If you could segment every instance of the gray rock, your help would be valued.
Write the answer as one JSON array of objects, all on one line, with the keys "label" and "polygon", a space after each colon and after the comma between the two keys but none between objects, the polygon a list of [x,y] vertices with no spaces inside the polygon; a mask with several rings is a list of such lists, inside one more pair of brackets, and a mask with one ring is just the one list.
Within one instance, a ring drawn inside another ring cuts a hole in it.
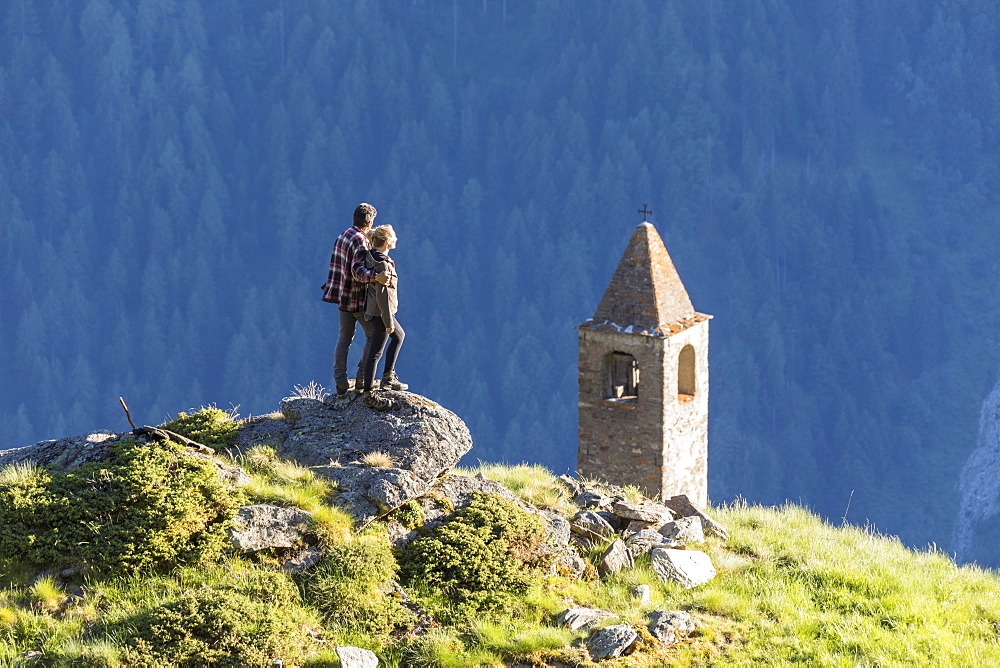
[{"label": "gray rock", "polygon": [[646,529],[632,534],[626,539],[626,545],[633,558],[649,553],[654,548],[678,547],[683,548],[683,543],[679,541],[668,539],[661,534],[655,531]]},{"label": "gray rock", "polygon": [[586,553],[594,549],[599,542],[602,544],[606,542],[604,539],[597,540],[593,540],[576,532],[572,532],[570,540],[571,546],[580,551]]},{"label": "gray rock", "polygon": [[638,633],[627,624],[622,624],[602,628],[594,633],[587,645],[592,661],[598,661],[608,658],[617,658],[623,655],[635,642],[638,638]]},{"label": "gray rock", "polygon": [[586,509],[603,509],[611,505],[612,498],[596,490],[584,488],[573,496],[573,501],[578,507]]},{"label": "gray rock", "polygon": [[571,531],[570,522],[556,513],[549,511],[542,511],[542,516],[548,527],[549,531],[549,539],[555,547],[564,548],[568,546],[570,541]]},{"label": "gray rock", "polygon": [[663,503],[679,517],[688,517],[695,516],[700,519],[703,527],[704,534],[716,536],[724,540],[728,540],[728,531],[721,525],[716,522],[699,508],[692,504],[686,495],[678,495],[672,497]]},{"label": "gray rock", "polygon": [[648,617],[649,621],[648,628],[651,634],[663,644],[668,645],[678,642],[695,630],[695,624],[690,614],[684,611],[676,610],[652,612]]},{"label": "gray rock", "polygon": [[662,525],[662,523],[645,522],[636,520],[632,520],[627,524],[623,531],[623,536],[627,538],[634,534],[644,530],[648,530],[657,531]]},{"label": "gray rock", "polygon": [[578,579],[583,576],[586,570],[587,564],[577,553],[572,547],[566,547],[563,551],[559,552],[554,560],[553,567],[553,571],[567,577]]},{"label": "gray rock", "polygon": [[651,559],[652,567],[662,582],[675,581],[685,588],[691,588],[708,582],[716,575],[716,571],[708,555],[700,551],[663,548],[654,548],[651,552]]},{"label": "gray rock", "polygon": [[[426,492],[415,500],[419,505],[423,519],[420,529],[426,531],[434,528],[442,523],[457,510],[468,506],[476,492],[485,493],[501,497],[530,512],[539,513],[537,509],[525,504],[511,492],[499,483],[482,477],[457,476],[449,474],[435,480]],[[386,518],[386,527],[389,538],[395,547],[401,548],[419,536],[417,528],[406,527],[394,516],[390,515]],[[548,522],[548,516],[542,516],[543,522]],[[550,531],[558,531],[552,528],[552,524],[548,524]]]},{"label": "gray rock", "polygon": [[317,563],[323,557],[323,552],[319,549],[312,547],[308,547],[298,554],[286,560],[281,564],[281,568],[286,571],[293,573],[300,573],[306,571]]},{"label": "gray rock", "polygon": [[615,540],[601,556],[598,565],[598,571],[602,574],[616,573],[626,568],[633,568],[633,562],[632,555],[621,540]]},{"label": "gray rock", "polygon": [[691,542],[700,543],[704,542],[704,534],[702,521],[699,517],[693,516],[688,517],[684,517],[668,522],[661,527],[658,531],[666,538],[684,542]]},{"label": "gray rock", "polygon": [[[341,493],[335,502],[353,516],[358,524],[365,525],[405,503],[429,492],[436,479],[453,467],[472,446],[471,436],[465,424],[456,414],[419,395],[407,392],[392,392],[398,408],[385,412],[373,411],[357,401],[347,401],[330,398],[326,401],[296,397],[281,401],[281,418],[266,416],[241,425],[237,440],[244,447],[256,440],[272,445],[280,456],[291,458],[336,482]],[[373,467],[363,463],[364,456],[376,452],[385,453],[393,464],[387,467]]]},{"label": "gray rock", "polygon": [[372,520],[370,508],[365,508],[362,515],[355,515],[358,510],[357,495],[375,506],[375,516],[381,516],[411,500],[423,495],[430,490],[432,481],[424,480],[404,469],[385,467],[369,467],[361,465],[346,465],[344,466],[312,466],[313,472],[334,482],[344,499],[338,498],[334,500],[335,504],[350,513],[362,524],[366,524]]},{"label": "gray rock", "polygon": [[638,584],[630,590],[630,594],[631,598],[637,601],[641,606],[649,602],[651,595],[651,587],[647,584]]},{"label": "gray rock", "polygon": [[582,488],[579,482],[575,479],[568,475],[563,474],[558,477],[558,480],[566,487],[571,497],[575,496],[581,492]]},{"label": "gray rock", "polygon": [[635,503],[621,500],[617,500],[612,505],[611,511],[619,517],[628,520],[635,520],[653,523],[662,523],[673,519],[673,513],[666,507],[659,504],[649,503]]},{"label": "gray rock", "polygon": [[280,405],[289,429],[288,436],[277,449],[280,455],[290,457],[307,466],[325,466],[333,462],[343,464],[359,464],[365,456],[373,452],[382,452],[388,455],[395,467],[409,472],[416,478],[430,482],[452,468],[472,446],[471,436],[465,423],[454,413],[419,395],[407,392],[392,392],[392,398],[399,404],[397,409],[385,412],[375,411],[362,405],[360,401],[333,400],[326,403],[317,400],[301,398],[285,398]]},{"label": "gray rock", "polygon": [[571,521],[571,530],[591,540],[599,542],[615,539],[616,534],[615,528],[603,517],[596,512],[591,510],[581,510],[575,515]]},{"label": "gray rock", "polygon": [[108,458],[108,451],[111,446],[125,438],[132,437],[132,433],[116,434],[105,431],[95,431],[84,435],[53,440],[47,440],[23,447],[0,451],[0,469],[12,464],[31,461],[40,466],[52,466],[55,471],[64,472],[75,469],[86,463],[102,461]]},{"label": "gray rock", "polygon": [[[95,431],[84,435],[54,440],[48,440],[20,448],[0,451],[0,469],[9,465],[31,461],[40,466],[51,466],[53,470],[64,473],[75,469],[84,464],[108,460],[110,447],[128,438],[145,438],[141,436],[136,437],[130,432],[119,434],[103,431]],[[237,486],[249,482],[249,477],[243,469],[224,462],[213,456],[196,452],[189,449],[182,451],[184,456],[194,457],[213,463],[221,480],[231,485]]]},{"label": "gray rock", "polygon": [[615,614],[599,609],[580,607],[566,610],[561,614],[557,620],[557,624],[563,627],[574,631],[579,630],[587,630],[595,627],[603,622],[619,618]]},{"label": "gray rock", "polygon": [[308,529],[312,514],[297,508],[288,508],[265,504],[256,504],[240,508],[233,521],[234,525],[229,532],[229,538],[235,548],[245,553],[253,552],[265,549],[293,547],[303,536]]},{"label": "gray rock", "polygon": [[236,444],[240,452],[245,452],[254,446],[259,445],[268,446],[278,450],[283,446],[290,432],[290,427],[283,415],[279,418],[272,415],[251,417],[240,423],[236,436]]},{"label": "gray rock", "polygon": [[336,652],[341,663],[342,668],[377,668],[379,661],[376,655],[369,650],[361,648],[348,646],[336,647]]}]

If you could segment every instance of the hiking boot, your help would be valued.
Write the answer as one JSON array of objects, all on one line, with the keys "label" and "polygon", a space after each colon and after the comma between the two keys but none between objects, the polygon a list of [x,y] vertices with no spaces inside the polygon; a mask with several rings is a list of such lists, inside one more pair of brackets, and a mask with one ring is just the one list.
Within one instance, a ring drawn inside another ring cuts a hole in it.
[{"label": "hiking boot", "polygon": [[366,391],[362,396],[362,404],[367,407],[380,411],[388,411],[395,407],[395,403],[390,399],[374,391]]},{"label": "hiking boot", "polygon": [[380,385],[381,389],[386,390],[395,390],[400,391],[408,389],[408,384],[403,383],[399,380],[394,371],[387,374],[383,374]]},{"label": "hiking boot", "polygon": [[338,385],[336,388],[336,394],[337,398],[341,399],[346,398],[349,389],[349,385],[341,386]]},{"label": "hiking boot", "polygon": [[359,393],[364,393],[367,389],[364,382],[364,378],[363,374],[359,372],[355,379],[353,383],[353,388],[355,392]]}]

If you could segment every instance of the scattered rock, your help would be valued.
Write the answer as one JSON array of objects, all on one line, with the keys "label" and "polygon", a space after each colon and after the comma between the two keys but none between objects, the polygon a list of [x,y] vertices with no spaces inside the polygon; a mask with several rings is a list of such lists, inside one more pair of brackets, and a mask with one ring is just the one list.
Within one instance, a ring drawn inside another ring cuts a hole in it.
[{"label": "scattered rock", "polygon": [[600,557],[598,564],[598,571],[602,574],[616,573],[626,568],[632,568],[634,564],[632,556],[624,543],[620,540],[615,540]]},{"label": "scattered rock", "polygon": [[562,552],[558,553],[554,561],[553,570],[558,574],[575,579],[582,577],[586,570],[587,564],[577,553],[572,547],[567,547]]},{"label": "scattered rock", "polygon": [[593,661],[599,661],[606,658],[617,658],[623,655],[635,642],[638,638],[638,633],[626,624],[605,627],[595,632],[588,643],[588,650]]},{"label": "scattered rock", "polygon": [[647,584],[638,584],[630,590],[630,594],[631,598],[637,601],[639,605],[643,605],[649,602],[651,595],[651,587]]},{"label": "scattered rock", "polygon": [[645,530],[657,531],[661,527],[663,523],[646,522],[637,520],[634,520],[629,522],[623,531],[623,536],[627,538],[636,533]]},{"label": "scattered rock", "polygon": [[555,547],[564,548],[569,545],[571,534],[570,522],[556,513],[549,511],[542,511],[542,516],[548,527],[549,531],[549,540]]},{"label": "scattered rock", "polygon": [[265,504],[256,504],[240,508],[234,520],[234,527],[229,530],[229,537],[234,547],[246,553],[273,548],[287,548],[295,546],[307,531],[312,514],[297,508],[288,508]]},{"label": "scattered rock", "polygon": [[612,498],[596,490],[582,489],[573,498],[574,503],[579,507],[587,509],[603,509],[609,506],[612,502]]},{"label": "scattered rock", "polygon": [[666,646],[678,642],[695,630],[695,624],[690,614],[684,611],[676,610],[668,611],[655,611],[648,616],[649,622],[648,626],[650,633]]},{"label": "scattered rock", "polygon": [[702,522],[700,518],[695,516],[683,517],[666,523],[659,529],[659,533],[666,538],[682,542],[689,542],[700,543],[704,542],[704,531]]},{"label": "scattered rock", "polygon": [[603,622],[619,618],[614,614],[600,609],[582,608],[571,608],[562,613],[557,620],[558,625],[574,631],[579,630],[587,630],[595,627]]},{"label": "scattered rock", "polygon": [[342,668],[375,668],[379,665],[379,661],[376,655],[369,650],[361,648],[348,646],[336,647],[336,652],[340,660]]},{"label": "scattered rock", "polygon": [[322,550],[312,547],[308,547],[296,555],[286,560],[281,564],[281,568],[286,571],[294,573],[300,573],[306,571],[317,563],[322,558],[323,554]]},{"label": "scattered rock", "polygon": [[663,503],[669,508],[679,517],[684,517],[697,516],[701,521],[705,535],[711,535],[716,536],[724,540],[728,539],[728,531],[701,510],[691,503],[686,495],[678,495],[670,498]]},{"label": "scattered rock", "polygon": [[592,510],[581,510],[575,515],[571,521],[571,530],[591,540],[598,542],[602,542],[608,540],[614,540],[616,536],[616,530],[604,517]]},{"label": "scattered rock", "polygon": [[619,517],[629,520],[635,520],[653,523],[662,523],[671,520],[674,516],[670,509],[659,504],[647,503],[636,503],[620,500],[616,500],[612,505],[611,511]]},{"label": "scattered rock", "polygon": [[662,582],[673,581],[678,583],[685,588],[691,588],[708,582],[716,575],[716,571],[708,555],[700,551],[665,548],[654,548],[651,552],[652,567]]},{"label": "scattered rock", "polygon": [[682,542],[666,538],[661,534],[655,531],[645,529],[632,534],[626,539],[626,545],[633,558],[649,553],[654,548],[674,547],[683,549],[684,545]]},{"label": "scattered rock", "polygon": [[569,475],[563,474],[558,477],[558,479],[567,489],[571,497],[572,496],[577,496],[582,490],[582,486],[578,481]]}]

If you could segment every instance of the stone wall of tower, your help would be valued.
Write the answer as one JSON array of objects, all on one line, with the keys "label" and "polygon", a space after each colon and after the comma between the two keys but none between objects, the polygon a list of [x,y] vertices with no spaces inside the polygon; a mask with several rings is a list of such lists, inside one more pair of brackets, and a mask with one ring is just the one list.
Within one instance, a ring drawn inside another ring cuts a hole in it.
[{"label": "stone wall of tower", "polygon": [[[665,498],[684,493],[693,503],[704,507],[708,502],[708,412],[709,372],[708,367],[709,321],[705,320],[667,338],[664,353],[664,395],[662,420],[664,427],[661,496]],[[695,391],[691,398],[677,396],[680,352],[689,344],[694,350],[694,369]]]},{"label": "stone wall of tower", "polygon": [[[664,406],[664,384],[657,380],[664,377],[664,338],[590,330],[581,327],[579,331],[579,365],[578,428],[579,432],[578,471],[582,477],[602,480],[619,486],[635,485],[651,496],[660,494],[663,480]],[[632,355],[639,364],[639,393],[636,402],[610,401],[606,400],[606,381],[605,358],[614,351]]]}]

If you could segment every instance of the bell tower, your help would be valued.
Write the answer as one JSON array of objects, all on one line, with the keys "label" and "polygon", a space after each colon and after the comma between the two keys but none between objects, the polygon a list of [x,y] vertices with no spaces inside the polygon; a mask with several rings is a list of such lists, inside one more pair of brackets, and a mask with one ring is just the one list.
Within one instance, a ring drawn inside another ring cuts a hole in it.
[{"label": "bell tower", "polygon": [[696,312],[660,236],[652,224],[645,221],[636,228],[593,317],[579,326],[578,471],[581,476],[622,486],[635,485],[647,495],[665,498],[684,493],[695,505],[707,506],[708,352],[710,316]]}]

